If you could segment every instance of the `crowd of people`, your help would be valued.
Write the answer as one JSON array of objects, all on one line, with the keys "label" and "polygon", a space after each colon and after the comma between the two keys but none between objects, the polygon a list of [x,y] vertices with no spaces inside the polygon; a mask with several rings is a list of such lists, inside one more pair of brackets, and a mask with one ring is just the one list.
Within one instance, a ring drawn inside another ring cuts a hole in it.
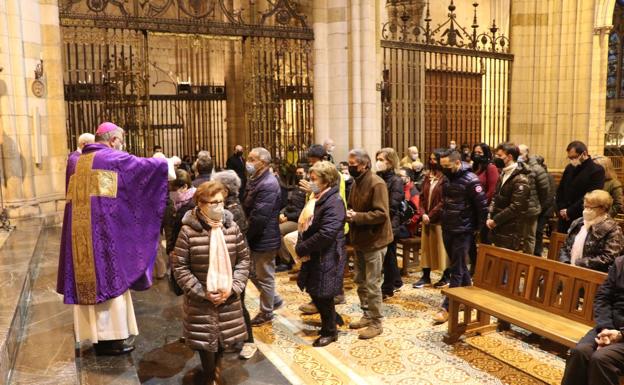
[{"label": "crowd of people", "polygon": [[[348,324],[363,339],[372,339],[383,333],[383,301],[400,293],[403,283],[397,260],[397,241],[417,236],[421,238],[420,266],[423,270],[413,288],[471,286],[479,242],[542,257],[545,228],[555,214],[558,220],[557,231],[569,233],[559,261],[610,273],[608,281],[596,297],[598,324],[573,352],[562,383],[575,385],[580,379],[591,378],[590,383],[612,383],[613,374],[595,356],[608,360],[624,358],[624,350],[609,345],[622,339],[622,309],[614,309],[624,292],[619,256],[624,250],[624,235],[613,218],[622,211],[622,189],[608,157],[591,158],[585,144],[574,140],[566,149],[569,162],[557,187],[541,156],[532,154],[526,144],[502,143],[493,148],[485,143],[457,148],[455,141],[426,155],[422,163],[417,146],[408,148],[403,159],[393,148],[381,148],[373,157],[362,149],[350,149],[347,160],[336,164],[333,156],[334,142],[310,145],[305,161],[295,165],[294,184],[289,184],[266,148],[256,147],[245,154],[242,146],[237,145],[224,170],[215,170],[209,151],[198,152],[196,161],[169,160],[177,170],[169,182],[169,192],[162,225],[166,246],[155,262],[154,273],[157,278],[169,277],[173,291],[184,297],[184,339],[189,347],[199,352],[206,380],[210,384],[218,380],[219,359],[225,350],[239,351],[240,357],[249,360],[256,352],[252,328],[271,322],[284,301],[276,284],[276,272],[285,271],[311,299],[298,308],[303,314],[320,314],[321,326],[313,346],[322,348],[338,339],[337,327],[344,322],[335,305],[345,303],[343,278],[348,267],[347,244],[355,251],[352,263],[362,317]],[[248,279],[259,291],[259,312],[252,317],[245,306],[245,292]],[[448,301],[445,297],[433,322],[448,322]],[[439,282],[432,283],[431,271],[441,271]],[[165,158],[161,148],[155,148],[154,158]],[[117,143],[107,137],[111,147]]]}]

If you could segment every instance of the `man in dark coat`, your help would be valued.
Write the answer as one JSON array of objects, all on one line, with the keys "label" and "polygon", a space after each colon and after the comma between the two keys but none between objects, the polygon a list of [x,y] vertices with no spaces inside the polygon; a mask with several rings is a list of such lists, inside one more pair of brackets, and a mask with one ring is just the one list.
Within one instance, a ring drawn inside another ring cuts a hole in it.
[{"label": "man in dark coat", "polygon": [[281,205],[279,182],[270,171],[271,155],[265,148],[253,148],[247,159],[246,168],[250,177],[243,203],[243,207],[247,216],[249,225],[247,233],[247,239],[251,253],[252,266],[250,278],[260,293],[260,311],[251,322],[252,326],[258,326],[271,321],[273,317],[273,311],[281,306],[284,301],[276,294],[275,285],[275,257],[281,241],[278,218]]},{"label": "man in dark coat", "polygon": [[603,167],[595,163],[588,154],[588,150],[586,145],[579,141],[573,141],[567,146],[568,158],[570,163],[565,169],[556,194],[556,206],[559,216],[558,231],[565,234],[569,228],[572,221],[582,216],[583,208],[583,200],[586,193],[603,188],[605,180],[605,172]]},{"label": "man in dark coat", "polygon": [[[449,287],[471,286],[472,282],[466,263],[469,252],[475,241],[475,233],[484,225],[487,214],[487,198],[478,178],[471,170],[470,165],[461,161],[461,154],[454,150],[448,150],[440,154],[440,164],[443,174],[448,178],[448,183],[445,188],[441,222],[443,234],[443,241],[451,263],[450,268],[451,277]],[[448,321],[448,298],[445,298],[441,309],[434,318],[435,323],[442,323]]]},{"label": "man in dark coat", "polygon": [[599,288],[594,299],[594,319],[597,325],[587,333],[570,352],[561,385],[619,385],[619,374],[624,371],[624,345],[623,341],[624,323],[624,257],[618,257],[609,269],[607,280]]},{"label": "man in dark coat", "polygon": [[226,164],[226,168],[230,169],[235,171],[239,177],[241,181],[241,187],[239,193],[239,197],[242,201],[245,195],[246,184],[247,182],[247,177],[245,167],[245,160],[243,156],[243,147],[240,145],[236,145],[234,154],[227,159]]},{"label": "man in dark coat", "polygon": [[497,146],[494,162],[501,171],[501,175],[497,183],[496,190],[491,203],[490,216],[486,223],[491,232],[491,240],[496,246],[517,251],[521,251],[528,240],[524,237],[523,230],[528,221],[536,221],[536,217],[528,216],[528,207],[531,189],[529,183],[530,170],[522,163],[517,163],[519,152],[518,147],[511,143],[504,143]]}]

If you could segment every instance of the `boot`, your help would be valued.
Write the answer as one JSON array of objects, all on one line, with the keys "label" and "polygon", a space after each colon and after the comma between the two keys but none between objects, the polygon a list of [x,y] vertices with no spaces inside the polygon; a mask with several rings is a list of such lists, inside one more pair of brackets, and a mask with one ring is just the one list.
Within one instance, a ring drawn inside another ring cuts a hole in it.
[{"label": "boot", "polygon": [[312,315],[318,313],[318,310],[314,303],[310,302],[311,303],[304,304],[299,307],[299,309],[303,314],[308,315]]},{"label": "boot", "polygon": [[383,329],[381,323],[382,322],[371,322],[371,324],[359,332],[359,339],[370,339],[380,335],[383,333]]},{"label": "boot", "polygon": [[350,323],[349,326],[350,329],[361,329],[367,327],[373,323],[372,319],[365,317],[361,317],[360,320]]}]

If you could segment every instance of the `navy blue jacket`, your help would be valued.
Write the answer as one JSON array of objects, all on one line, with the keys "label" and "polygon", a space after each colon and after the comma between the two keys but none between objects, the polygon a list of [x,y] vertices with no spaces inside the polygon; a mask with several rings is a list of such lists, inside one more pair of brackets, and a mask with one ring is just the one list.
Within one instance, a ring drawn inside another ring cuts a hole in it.
[{"label": "navy blue jacket", "polygon": [[397,237],[399,233],[401,222],[401,209],[402,203],[405,199],[404,184],[400,176],[399,176],[392,170],[377,174],[384,180],[387,186],[389,202],[390,216],[394,238]]},{"label": "navy blue jacket", "polygon": [[263,174],[255,178],[250,178],[247,183],[243,206],[248,222],[247,239],[250,250],[258,252],[278,250],[280,248],[281,240],[279,225],[279,214],[281,206],[281,192],[279,183],[273,174],[267,168]]},{"label": "navy blue jacket", "polygon": [[340,294],[343,283],[343,276],[346,260],[344,227],[346,216],[345,205],[339,193],[339,187],[335,186],[325,193],[315,204],[314,217],[308,229],[300,236],[296,246],[296,252],[299,257],[309,256],[311,260],[303,263],[298,277],[298,285],[301,289],[306,291],[312,296],[323,298],[330,298]]},{"label": "navy blue jacket", "polygon": [[445,188],[443,200],[442,227],[444,232],[457,233],[464,233],[477,231],[481,229],[485,223],[488,211],[487,198],[478,178],[471,170],[469,165],[462,163],[462,167],[450,178],[448,183]]}]

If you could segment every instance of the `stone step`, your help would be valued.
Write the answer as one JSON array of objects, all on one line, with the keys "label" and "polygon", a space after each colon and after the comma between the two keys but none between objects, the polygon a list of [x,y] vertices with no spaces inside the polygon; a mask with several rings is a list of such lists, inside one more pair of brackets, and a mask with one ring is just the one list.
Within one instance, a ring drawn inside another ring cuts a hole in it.
[{"label": "stone step", "polygon": [[13,229],[0,248],[0,384],[8,384],[16,359],[20,340],[26,322],[27,306],[30,296],[30,290],[33,280],[31,265],[34,256],[43,243],[40,237],[42,223],[40,219],[18,221],[17,228]]},{"label": "stone step", "polygon": [[57,271],[61,231],[60,227],[45,228],[39,240],[44,243],[39,255],[35,255],[31,268],[34,272],[34,281],[32,287],[31,300],[28,307],[28,315],[23,334],[19,342],[19,349],[11,378],[11,385],[41,384],[46,385],[58,384],[62,385],[85,384],[91,385],[108,384],[133,385],[140,384],[134,363],[130,355],[118,357],[96,357],[89,342],[82,345],[74,343],[72,307],[62,303],[62,296],[56,293]]}]

